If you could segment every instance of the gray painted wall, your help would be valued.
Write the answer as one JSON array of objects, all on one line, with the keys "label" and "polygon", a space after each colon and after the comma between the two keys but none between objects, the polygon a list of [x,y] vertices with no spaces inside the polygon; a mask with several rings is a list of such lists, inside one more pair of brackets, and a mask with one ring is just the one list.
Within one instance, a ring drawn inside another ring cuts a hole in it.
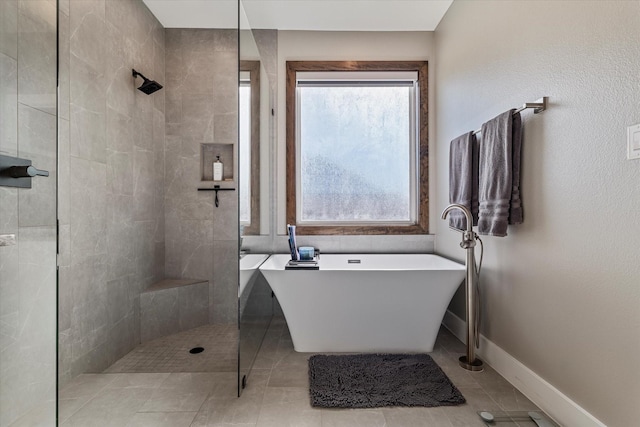
[{"label": "gray painted wall", "polygon": [[55,419],[56,367],[55,311],[56,291],[56,86],[56,6],[53,0],[2,0],[0,4],[0,154],[31,159],[35,167],[50,171],[50,177],[32,179],[32,189],[0,187],[0,234],[15,234],[17,244],[0,248],[0,426],[8,425],[19,419],[22,425],[36,425],[39,419],[51,423]]},{"label": "gray painted wall", "polygon": [[[433,83],[432,72],[435,53],[433,32],[346,32],[324,31],[277,31],[277,39],[268,46],[264,46],[263,34],[258,31],[256,40],[261,54],[265,56],[270,78],[277,77],[274,86],[276,99],[272,101],[276,108],[276,114],[274,134],[277,138],[271,148],[270,166],[273,170],[270,179],[275,180],[270,194],[263,189],[260,200],[270,205],[270,235],[244,237],[243,246],[255,253],[287,253],[285,210],[286,206],[286,155],[286,117],[285,113],[286,61],[297,60],[429,60],[430,103],[433,98],[431,87]],[[433,252],[434,235],[422,235],[374,236],[299,236],[299,243],[314,246],[327,253],[372,252]],[[434,161],[430,159],[430,182],[434,176]],[[433,145],[435,134],[430,126],[430,149]],[[435,117],[430,110],[429,118],[432,123]],[[432,229],[434,220],[432,216],[429,223]],[[267,181],[263,174],[262,181]]]},{"label": "gray painted wall", "polygon": [[164,276],[164,90],[149,96],[135,89],[143,79],[132,80],[132,68],[161,83],[165,82],[164,29],[140,0],[66,0],[60,4],[60,75],[59,154],[60,173],[59,206],[61,259],[59,293],[59,351],[61,384],[81,373],[100,372],[140,343],[139,293]]},{"label": "gray painted wall", "polygon": [[[508,238],[485,237],[485,259],[482,271],[482,333],[607,425],[624,427],[637,424],[640,413],[640,373],[635,367],[640,348],[640,266],[638,262],[640,160],[626,161],[626,127],[640,122],[640,3],[636,1],[596,2],[553,1],[455,1],[436,31],[437,196],[435,202],[439,213],[448,203],[448,142],[463,132],[479,128],[482,123],[505,110],[548,94],[552,105],[541,115],[524,114],[525,133],[523,151],[522,190],[525,220],[521,226],[510,226]],[[445,221],[437,221],[436,249],[440,253],[463,260],[459,234],[449,230]],[[464,303],[458,294],[452,308],[463,318]]]}]

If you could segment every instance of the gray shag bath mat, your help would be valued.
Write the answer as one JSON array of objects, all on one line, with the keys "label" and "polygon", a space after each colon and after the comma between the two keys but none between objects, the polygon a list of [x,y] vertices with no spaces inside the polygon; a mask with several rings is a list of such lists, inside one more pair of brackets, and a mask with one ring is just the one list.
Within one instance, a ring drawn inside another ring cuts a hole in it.
[{"label": "gray shag bath mat", "polygon": [[355,355],[314,355],[309,360],[310,394],[312,406],[331,408],[366,408],[396,406],[421,406],[425,407],[450,406],[465,403],[465,398],[444,373],[431,357],[425,354],[359,354]]}]

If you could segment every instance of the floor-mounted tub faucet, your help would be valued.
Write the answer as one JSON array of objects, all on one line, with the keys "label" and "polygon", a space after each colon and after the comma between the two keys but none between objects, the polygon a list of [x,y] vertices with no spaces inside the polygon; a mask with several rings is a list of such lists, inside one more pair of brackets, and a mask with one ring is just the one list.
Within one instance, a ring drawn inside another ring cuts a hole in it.
[{"label": "floor-mounted tub faucet", "polygon": [[477,316],[476,309],[476,285],[477,278],[475,256],[475,249],[477,235],[473,230],[473,216],[469,209],[465,206],[458,204],[450,204],[443,210],[441,218],[445,220],[449,212],[455,209],[461,210],[466,218],[467,230],[462,232],[462,241],[460,245],[466,252],[466,307],[467,329],[467,355],[459,357],[459,364],[464,368],[471,371],[483,371],[483,362],[479,359],[475,357],[476,329]]}]

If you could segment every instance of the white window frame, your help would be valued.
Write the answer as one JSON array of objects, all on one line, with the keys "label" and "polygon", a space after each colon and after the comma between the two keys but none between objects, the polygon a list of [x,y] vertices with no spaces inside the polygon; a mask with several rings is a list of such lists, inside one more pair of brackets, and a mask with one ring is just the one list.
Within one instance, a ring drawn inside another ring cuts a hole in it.
[{"label": "white window frame", "polygon": [[[420,115],[420,89],[417,71],[297,71],[296,76],[295,135],[296,155],[295,162],[296,184],[296,212],[297,224],[301,226],[404,226],[416,224],[419,213],[419,176],[420,170],[419,165]],[[374,220],[370,221],[306,221],[302,220],[302,204],[303,198],[301,172],[301,87],[312,87],[356,86],[402,86],[411,87],[409,102],[409,124],[410,128],[409,137],[409,178],[410,182],[409,197],[409,219],[405,221]]]}]

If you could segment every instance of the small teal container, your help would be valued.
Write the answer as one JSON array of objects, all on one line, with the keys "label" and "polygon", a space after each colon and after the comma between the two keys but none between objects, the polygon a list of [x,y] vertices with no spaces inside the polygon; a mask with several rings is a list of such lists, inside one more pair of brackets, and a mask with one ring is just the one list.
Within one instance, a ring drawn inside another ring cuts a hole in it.
[{"label": "small teal container", "polygon": [[314,248],[312,247],[300,247],[299,250],[299,259],[303,261],[308,261],[313,260],[314,256]]}]

